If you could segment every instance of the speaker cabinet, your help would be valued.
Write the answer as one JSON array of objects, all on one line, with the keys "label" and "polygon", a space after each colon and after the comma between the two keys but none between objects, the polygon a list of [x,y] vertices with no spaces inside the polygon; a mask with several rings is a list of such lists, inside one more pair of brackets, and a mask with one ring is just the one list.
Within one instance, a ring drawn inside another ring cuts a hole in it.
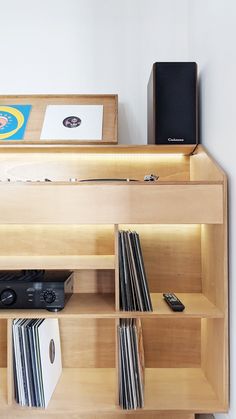
[{"label": "speaker cabinet", "polygon": [[197,144],[198,142],[198,117],[197,70],[197,64],[194,62],[155,62],[153,66],[148,85],[148,144]]}]

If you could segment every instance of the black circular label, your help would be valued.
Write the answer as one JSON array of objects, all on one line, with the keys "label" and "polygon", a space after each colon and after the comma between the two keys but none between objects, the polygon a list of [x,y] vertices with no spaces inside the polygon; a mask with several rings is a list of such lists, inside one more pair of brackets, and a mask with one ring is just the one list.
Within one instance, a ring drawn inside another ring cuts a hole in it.
[{"label": "black circular label", "polygon": [[53,364],[53,363],[55,359],[55,344],[53,339],[52,338],[49,344],[49,356],[51,364]]},{"label": "black circular label", "polygon": [[80,126],[81,122],[82,122],[80,118],[76,116],[68,116],[70,117],[66,117],[63,121],[63,125],[67,128],[75,128],[79,126]]}]

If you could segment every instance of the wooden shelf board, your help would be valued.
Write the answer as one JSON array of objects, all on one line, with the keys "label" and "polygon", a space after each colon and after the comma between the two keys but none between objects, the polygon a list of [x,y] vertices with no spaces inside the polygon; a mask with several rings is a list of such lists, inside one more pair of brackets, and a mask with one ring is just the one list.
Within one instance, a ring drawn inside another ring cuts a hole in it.
[{"label": "wooden shelf board", "polygon": [[63,372],[47,409],[37,409],[21,408],[15,403],[13,404],[11,412],[20,412],[24,413],[29,412],[32,416],[41,417],[41,415],[62,413],[71,414],[91,412],[95,413],[104,412],[113,412],[117,409],[116,405],[116,377],[115,368],[65,368]]},{"label": "wooden shelf board", "polygon": [[104,178],[104,180],[90,180],[91,178],[86,179],[88,180],[80,180],[72,182],[68,180],[62,180],[58,181],[54,180],[49,182],[50,181],[34,181],[36,180],[28,181],[13,181],[15,180],[9,182],[5,180],[1,181],[1,186],[7,185],[8,186],[20,185],[28,187],[37,187],[41,186],[50,187],[59,186],[84,187],[87,185],[95,186],[110,185],[117,186],[121,185],[123,186],[127,185],[128,187],[133,186],[140,186],[145,185],[146,187],[169,186],[180,186],[209,185],[224,185],[222,180],[205,181],[205,180],[198,181],[190,180],[192,181],[184,180],[159,180],[155,183],[149,182],[139,179],[127,181],[125,177],[124,180],[117,180],[111,181]]},{"label": "wooden shelf board", "polygon": [[0,318],[46,318],[50,317],[65,318],[128,318],[132,317],[149,318],[223,318],[223,313],[215,306],[203,295],[199,293],[178,293],[177,295],[186,306],[185,312],[173,312],[164,301],[161,293],[151,294],[154,311],[152,312],[115,312],[115,298],[114,294],[102,293],[98,294],[94,293],[79,293],[73,295],[63,310],[56,313],[52,313],[46,310],[21,310],[17,309],[11,310],[0,310]]},{"label": "wooden shelf board", "polygon": [[[2,182],[0,186],[1,196],[0,206],[1,224],[128,224],[158,224],[177,224],[181,223],[188,224],[199,224],[203,223],[221,224],[223,220],[223,187],[221,183],[212,184],[208,183],[189,184],[165,184],[138,182],[122,182],[116,185],[111,182],[100,184],[92,182],[64,184],[47,182],[41,183]],[[152,212],[150,208],[156,208]],[[96,210],[93,204],[96,203]]]},{"label": "wooden shelf board", "polygon": [[[0,409],[3,408],[7,407],[7,369],[5,368],[0,368]],[[1,413],[0,415],[1,417]]]},{"label": "wooden shelf board", "polygon": [[220,412],[225,411],[224,407],[217,398],[211,386],[207,380],[201,368],[149,368],[145,370],[145,406],[144,410],[180,410],[191,411],[195,413],[206,412]]},{"label": "wooden shelf board", "polygon": [[48,141],[38,140],[36,139],[27,141],[26,140],[6,142],[7,141],[0,141],[1,152],[5,150],[14,152],[32,148],[36,150],[40,148],[40,153],[43,148],[50,152],[55,152],[62,149],[66,152],[71,152],[73,148],[77,153],[108,154],[112,153],[119,154],[177,154],[190,155],[196,147],[195,145],[124,145],[110,145],[103,140],[103,144],[98,145],[94,145],[94,143],[87,144],[83,144],[79,141]]},{"label": "wooden shelf board", "polygon": [[82,294],[74,294],[67,303],[67,304],[63,310],[55,313],[44,310],[25,310],[21,309],[7,310],[0,310],[0,318],[46,318],[50,317],[57,318],[109,318],[116,317],[115,308],[115,298],[114,294],[102,293],[99,294],[95,293],[84,293]]},{"label": "wooden shelf board", "polygon": [[[116,404],[116,376],[115,369],[96,368],[66,368],[63,372],[52,398],[46,411],[42,409],[35,409],[21,408],[14,403],[9,413],[18,415],[26,418],[27,412],[34,417],[39,417],[46,414],[58,414],[62,413],[70,415],[81,413],[119,413],[122,415],[127,413]],[[200,368],[168,368],[152,369],[145,369],[145,408],[132,413],[145,416],[146,413],[154,413],[159,411],[204,412],[221,412],[225,409],[219,401]]]},{"label": "wooden shelf board", "polygon": [[223,318],[224,314],[212,303],[201,293],[176,293],[176,294],[185,306],[185,310],[182,312],[173,312],[164,300],[162,293],[151,293],[151,298],[153,306],[153,312],[120,312],[120,317],[136,317],[171,318]]},{"label": "wooden shelf board", "polygon": [[182,301],[185,306],[185,310],[182,312],[173,312],[164,300],[162,293],[151,294],[151,296],[154,310],[154,314],[160,312],[166,317],[172,316],[176,317],[176,316],[184,318],[188,317],[195,318],[193,317],[202,318],[221,318],[225,315],[206,297],[200,293],[176,293],[177,297]]},{"label": "wooden shelf board", "polygon": [[0,256],[0,269],[4,270],[13,269],[64,269],[69,269],[73,270],[80,269],[102,269],[102,270],[115,268],[115,259],[114,255],[54,255],[48,256],[44,255],[38,256],[17,256]]}]

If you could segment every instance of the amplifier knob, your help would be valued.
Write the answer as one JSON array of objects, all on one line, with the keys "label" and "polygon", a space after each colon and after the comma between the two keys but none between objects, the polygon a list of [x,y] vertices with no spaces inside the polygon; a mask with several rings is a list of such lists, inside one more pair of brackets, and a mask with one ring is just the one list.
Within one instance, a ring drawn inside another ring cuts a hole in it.
[{"label": "amplifier knob", "polygon": [[56,296],[54,291],[45,291],[43,294],[44,301],[49,304],[53,303],[56,300]]},{"label": "amplifier knob", "polygon": [[14,290],[10,289],[6,289],[2,291],[0,295],[0,300],[3,305],[8,306],[13,305],[16,300],[16,294]]}]

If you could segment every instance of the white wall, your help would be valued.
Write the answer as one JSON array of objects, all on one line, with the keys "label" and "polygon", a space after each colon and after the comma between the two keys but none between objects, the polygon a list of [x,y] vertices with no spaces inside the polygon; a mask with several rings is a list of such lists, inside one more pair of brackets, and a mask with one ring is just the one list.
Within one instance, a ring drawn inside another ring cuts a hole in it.
[{"label": "white wall", "polygon": [[58,0],[42,0],[38,1],[26,0],[0,0],[1,11],[0,28],[1,49],[0,88],[1,93],[118,93],[120,102],[119,117],[119,135],[121,143],[146,143],[146,87],[153,62],[164,60],[185,60],[187,52],[186,22],[187,14],[187,0]]},{"label": "white wall", "polygon": [[231,355],[230,359],[231,393],[230,410],[229,415],[216,415],[216,418],[236,419],[236,302],[236,286],[235,282],[236,274],[236,157],[236,106],[235,102],[236,94],[236,2],[232,0],[190,0],[189,5],[189,60],[195,59],[199,64],[201,75],[201,131],[202,141],[228,174],[229,182],[229,228],[230,236],[229,240],[230,258],[230,287],[231,291],[230,304],[230,319]]}]

